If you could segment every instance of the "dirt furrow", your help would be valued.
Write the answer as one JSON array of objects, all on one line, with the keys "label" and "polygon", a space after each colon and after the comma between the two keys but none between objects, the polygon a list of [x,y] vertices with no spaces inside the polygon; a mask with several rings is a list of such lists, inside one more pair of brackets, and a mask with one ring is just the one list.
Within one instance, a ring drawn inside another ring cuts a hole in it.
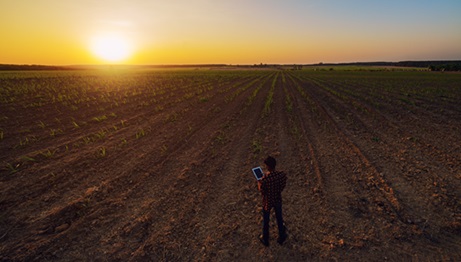
[{"label": "dirt furrow", "polygon": [[[150,143],[149,147],[151,151],[147,151],[141,147],[142,151],[139,155],[137,151],[132,153],[138,154],[139,162],[132,162],[129,167],[126,164],[120,163],[123,167],[119,175],[115,174],[111,174],[100,172],[105,169],[103,166],[97,167],[92,167],[93,171],[98,174],[97,180],[94,184],[89,182],[84,184],[92,184],[96,186],[99,191],[103,191],[106,195],[109,194],[115,194],[116,191],[123,192],[124,185],[136,186],[136,184],[140,183],[139,179],[148,178],[146,177],[152,176],[145,172],[150,168],[144,168],[140,167],[143,165],[154,166],[162,165],[165,160],[165,156],[163,156],[164,160],[162,160],[162,156],[158,154],[158,149],[160,146],[155,148],[155,144]],[[109,203],[101,202],[102,205],[107,204],[117,203],[118,201],[123,202],[123,196],[121,196],[120,200],[115,199],[114,201],[110,200]],[[81,190],[74,190],[70,198],[79,199],[78,195],[74,194]],[[87,178],[92,172],[86,172],[75,178],[78,179],[85,179],[81,175],[86,174]],[[162,178],[165,177],[160,174],[156,174],[153,176],[164,179]],[[222,103],[224,99],[225,93],[220,95]],[[122,160],[123,158],[115,156],[114,160]],[[109,177],[109,181],[104,181],[103,177]],[[163,125],[164,130],[168,129],[168,125]],[[121,184],[114,183],[111,181],[117,181],[122,182]],[[67,221],[67,225],[71,222],[75,223],[77,221]],[[142,163],[145,162],[140,166],[135,163]],[[54,213],[55,208],[49,210]],[[185,140],[184,138],[182,141],[187,141],[187,135]],[[95,210],[99,205],[94,206]],[[85,191],[85,188],[82,188],[83,192]],[[54,225],[53,227],[60,226],[58,225]],[[131,191],[130,187],[127,191]],[[127,206],[125,202],[123,206]],[[232,107],[228,108],[232,110]],[[206,118],[204,118],[205,122],[206,122]],[[145,136],[144,139],[148,139]],[[144,175],[138,175],[142,173]],[[43,220],[42,218],[37,220]],[[46,218],[44,221],[48,221]],[[78,224],[74,226],[78,227]],[[207,111],[202,111],[205,113]],[[199,121],[195,123],[200,123]],[[148,159],[153,159],[153,161]],[[131,169],[131,171],[126,171]],[[167,173],[170,171],[166,171]],[[86,212],[90,212],[89,210]],[[53,223],[56,221],[52,221]],[[75,172],[75,165],[74,170]],[[157,158],[160,157],[160,159]],[[104,199],[104,197],[101,198]],[[68,232],[71,233],[71,231]]]},{"label": "dirt furrow", "polygon": [[[339,136],[350,145],[355,153],[362,159],[361,161],[365,164],[365,168],[371,167],[371,173],[372,185],[377,186],[387,199],[393,206],[393,210],[396,214],[398,219],[402,222],[408,225],[402,228],[409,227],[413,229],[404,233],[403,236],[409,233],[408,237],[413,234],[417,236],[425,232],[426,228],[421,229],[420,225],[423,223],[427,226],[428,219],[414,217],[409,211],[413,209],[411,202],[417,200],[421,209],[419,213],[421,215],[423,211],[427,214],[427,205],[420,202],[423,199],[428,197],[421,194],[422,199],[408,198],[408,197],[415,193],[409,187],[407,192],[402,192],[402,180],[398,177],[393,176],[393,172],[386,171],[386,176],[382,176],[376,168],[376,161],[380,162],[380,160],[373,161],[373,165],[367,158],[369,157],[363,155],[356,143],[349,139],[347,133],[338,132]],[[340,102],[336,100],[332,100],[330,96],[320,93],[322,92],[320,88],[311,88],[311,93],[317,96],[317,100],[324,104],[323,105],[326,114],[330,115],[329,119],[333,122],[338,122],[339,117],[334,118],[333,116],[340,116],[344,118],[343,112],[354,112],[349,108],[343,108],[339,109],[334,112]],[[396,232],[395,237],[401,237],[403,232]],[[360,147],[367,148],[367,144],[359,143]],[[339,124],[335,129],[340,130],[344,129]],[[393,148],[399,148],[398,144],[390,147]],[[396,195],[394,191],[396,187],[399,191]],[[432,211],[428,213],[437,214]],[[357,136],[353,136],[357,141]],[[401,208],[403,203],[405,208]],[[390,186],[392,183],[393,187]],[[410,201],[409,203],[405,201]]]},{"label": "dirt furrow", "polygon": [[264,124],[260,135],[263,139],[263,151],[258,158],[262,158],[269,154],[275,156],[278,162],[278,169],[285,171],[288,177],[287,185],[283,195],[283,205],[284,219],[288,232],[288,239],[282,247],[278,246],[274,240],[278,233],[275,221],[275,217],[272,213],[271,231],[273,247],[269,252],[264,253],[263,260],[280,259],[305,260],[318,254],[321,243],[317,228],[319,216],[322,212],[321,199],[317,193],[319,184],[315,174],[319,169],[316,157],[313,153],[311,143],[305,135],[305,130],[302,123],[301,127],[297,124],[299,105],[293,91],[293,87],[285,72],[281,72],[274,89],[273,102],[271,113],[264,117]]},{"label": "dirt furrow", "polygon": [[[386,118],[378,112],[374,112],[374,116],[354,111],[349,105],[333,96],[327,97],[325,99],[334,99],[328,103],[336,105],[333,109],[339,117],[337,119],[346,130],[348,125],[344,123],[344,118],[353,118],[354,127],[358,125],[362,127],[359,134],[354,134],[355,128],[352,129],[352,138],[364,148],[374,140],[372,148],[367,150],[374,155],[374,162],[381,166],[387,166],[387,177],[403,197],[410,200],[403,203],[407,210],[417,211],[413,218],[404,218],[408,221],[426,221],[428,218],[420,218],[428,213],[427,207],[431,206],[431,213],[439,214],[441,212],[450,217],[452,213],[456,214],[458,209],[456,202],[460,197],[457,193],[460,187],[459,180],[453,175],[460,171],[456,169],[456,163],[460,161],[455,155],[446,155],[430,146],[424,141],[413,141],[408,138],[410,134],[400,127],[386,122]],[[444,201],[449,210],[448,214],[435,205],[435,199],[427,197],[435,191],[437,195],[450,196],[437,199],[437,202]],[[373,127],[378,125],[379,121],[382,128],[374,131]],[[354,112],[346,116],[344,112]],[[397,163],[397,165],[388,164],[389,162]],[[428,175],[432,179],[427,179]],[[418,193],[417,198],[414,193]]]},{"label": "dirt furrow", "polygon": [[[460,115],[455,112],[448,114],[445,113],[446,108],[457,107],[456,102],[451,102],[447,101],[442,104],[436,105],[433,104],[442,99],[437,99],[438,95],[433,95],[433,98],[425,104],[418,103],[414,101],[414,96],[418,94],[416,90],[411,92],[415,94],[402,94],[402,92],[409,92],[398,89],[390,93],[385,91],[386,88],[384,84],[380,83],[376,86],[371,87],[364,82],[360,84],[352,84],[347,81],[347,85],[335,83],[331,81],[323,79],[315,78],[316,81],[321,81],[330,87],[335,93],[339,92],[342,99],[345,99],[355,107],[359,106],[360,111],[372,114],[377,117],[376,121],[378,125],[389,124],[391,128],[399,128],[401,132],[406,133],[409,138],[423,140],[434,148],[436,148],[444,155],[451,155],[455,152],[459,152],[460,146],[458,142],[461,138],[457,128],[459,120],[451,115]],[[410,79],[410,86],[415,85],[414,89],[418,90],[420,83],[414,83],[415,79]],[[457,148],[444,148],[439,146],[450,143]],[[457,90],[454,87],[451,96],[456,97]],[[410,102],[402,102],[403,97],[413,100]],[[442,86],[440,88],[447,92],[448,87]],[[421,86],[421,93],[425,93],[424,88]],[[433,85],[438,83],[428,83]]]},{"label": "dirt furrow", "polygon": [[[170,182],[163,182],[159,185],[172,184],[165,189],[157,188],[170,198],[175,200],[175,202],[168,201],[168,199],[162,198],[158,203],[164,207],[163,213],[159,214],[156,212],[149,211],[147,215],[151,218],[148,225],[153,225],[157,230],[148,231],[150,232],[143,245],[138,248],[135,255],[141,257],[147,254],[156,255],[151,253],[159,248],[159,243],[174,243],[188,246],[192,249],[194,244],[198,244],[204,241],[199,233],[198,239],[192,243],[186,242],[186,232],[196,236],[198,228],[204,225],[204,221],[199,220],[195,217],[199,210],[203,212],[212,205],[201,207],[201,203],[212,193],[215,186],[221,182],[221,176],[226,176],[217,166],[221,166],[219,156],[214,152],[216,147],[219,143],[219,131],[225,120],[217,115],[205,124],[204,128],[193,136],[197,138],[190,139],[187,143],[192,146],[189,148],[190,154],[186,151],[178,151],[175,158],[171,159],[172,155],[169,156],[169,160],[160,168],[168,173],[176,171],[180,174],[177,179]],[[233,107],[226,107],[227,112],[226,115],[233,114],[229,112],[238,112],[237,108],[242,106],[242,101],[236,101]],[[172,254],[171,249],[176,247],[167,244],[161,254]],[[197,163],[192,163],[187,162],[193,153],[195,159],[199,159]],[[216,134],[216,136],[207,137],[208,142],[199,142],[208,134]],[[177,217],[172,218],[170,214],[177,214]],[[216,186],[217,188],[223,190],[222,186]],[[149,208],[155,210],[155,206]],[[154,189],[152,193],[157,194]],[[245,92],[240,95],[245,96]],[[139,190],[138,191],[143,192],[146,190]],[[161,219],[165,215],[168,217]]]},{"label": "dirt furrow", "polygon": [[[370,244],[379,239],[391,236],[399,237],[404,231],[404,223],[395,223],[401,220],[399,203],[393,191],[376,168],[361,151],[338,126],[331,113],[327,111],[325,102],[318,94],[316,88],[301,81],[302,90],[310,101],[308,104],[315,107],[313,119],[306,119],[307,112],[300,115],[304,122],[308,123],[312,130],[317,130],[315,134],[309,132],[314,148],[319,151],[319,161],[322,168],[322,177],[325,182],[324,195],[327,201],[325,205],[333,218],[323,224],[331,231],[324,238],[324,243],[332,248],[361,248],[366,242]],[[346,225],[341,221],[354,221],[354,226]],[[376,229],[386,227],[392,229],[385,231]],[[373,224],[368,220],[372,218]],[[380,227],[375,227],[377,222]]]}]

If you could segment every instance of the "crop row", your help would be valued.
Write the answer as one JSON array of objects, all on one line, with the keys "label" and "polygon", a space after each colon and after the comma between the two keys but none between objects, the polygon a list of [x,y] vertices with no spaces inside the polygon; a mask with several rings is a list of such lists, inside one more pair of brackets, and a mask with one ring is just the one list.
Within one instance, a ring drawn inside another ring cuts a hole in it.
[{"label": "crop row", "polygon": [[[17,162],[34,162],[46,155],[49,159],[68,152],[76,152],[85,147],[87,151],[97,146],[96,155],[105,157],[110,149],[107,144],[114,148],[121,148],[133,139],[140,139],[152,131],[154,127],[144,125],[142,119],[160,117],[162,125],[179,121],[183,113],[192,110],[199,103],[206,103],[218,95],[234,96],[254,84],[266,74],[248,71],[237,72],[197,71],[174,71],[151,71],[124,73],[120,75],[103,72],[45,72],[42,78],[34,72],[25,72],[19,77],[0,77],[1,88],[0,95],[1,100],[0,137],[0,146],[3,152],[10,152],[0,156],[3,166],[15,167]],[[114,144],[113,139],[120,141]]]}]

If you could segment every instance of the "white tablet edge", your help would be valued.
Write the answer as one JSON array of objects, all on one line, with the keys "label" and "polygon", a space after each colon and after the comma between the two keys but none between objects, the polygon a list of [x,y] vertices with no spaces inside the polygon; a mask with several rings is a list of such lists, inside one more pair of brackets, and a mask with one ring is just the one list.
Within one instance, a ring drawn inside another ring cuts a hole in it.
[{"label": "white tablet edge", "polygon": [[257,180],[261,180],[262,178],[263,177],[259,178],[257,176],[255,170],[259,169],[260,171],[261,169],[261,172],[264,176],[264,174],[261,167],[260,166],[258,167],[252,168],[253,175],[254,175]]}]

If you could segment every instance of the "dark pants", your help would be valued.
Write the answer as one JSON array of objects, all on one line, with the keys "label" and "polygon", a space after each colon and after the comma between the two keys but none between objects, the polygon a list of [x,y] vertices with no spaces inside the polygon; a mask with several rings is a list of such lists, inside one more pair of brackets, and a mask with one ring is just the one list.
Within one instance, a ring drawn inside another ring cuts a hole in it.
[{"label": "dark pants", "polygon": [[[275,211],[278,228],[279,234],[279,238],[284,238],[285,236],[285,228],[283,220],[282,209],[282,203],[278,204],[274,207]],[[263,239],[266,241],[270,240],[269,239],[269,232],[270,212],[272,210],[264,210],[263,208],[262,212],[263,216]]]}]

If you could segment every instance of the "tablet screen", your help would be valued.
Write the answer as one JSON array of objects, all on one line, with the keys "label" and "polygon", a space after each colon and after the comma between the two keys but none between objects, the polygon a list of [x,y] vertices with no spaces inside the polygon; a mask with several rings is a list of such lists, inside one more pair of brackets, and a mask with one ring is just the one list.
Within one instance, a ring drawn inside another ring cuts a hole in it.
[{"label": "tablet screen", "polygon": [[259,180],[263,177],[263,172],[261,168],[262,167],[255,167],[257,168],[253,168],[252,170],[256,179]]}]

